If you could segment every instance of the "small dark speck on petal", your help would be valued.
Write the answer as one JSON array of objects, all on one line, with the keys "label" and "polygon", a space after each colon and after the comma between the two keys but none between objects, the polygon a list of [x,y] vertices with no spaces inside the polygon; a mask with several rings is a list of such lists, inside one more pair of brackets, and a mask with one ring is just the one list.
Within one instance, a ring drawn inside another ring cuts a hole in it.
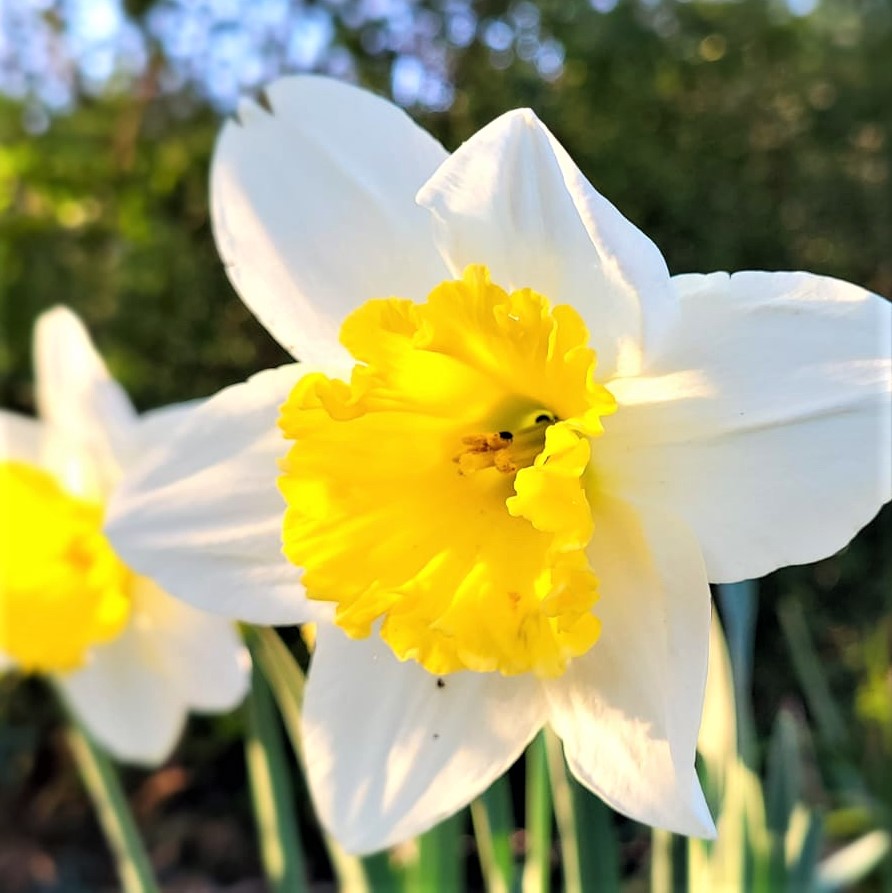
[{"label": "small dark speck on petal", "polygon": [[432,738],[434,740],[438,740],[440,736],[439,737],[439,733],[433,733]]},{"label": "small dark speck on petal", "polygon": [[275,113],[266,90],[260,90],[257,96],[257,104],[270,114]]},{"label": "small dark speck on petal", "polygon": [[446,684],[444,679],[440,678],[438,678],[436,682],[437,687],[441,689],[445,688]]}]

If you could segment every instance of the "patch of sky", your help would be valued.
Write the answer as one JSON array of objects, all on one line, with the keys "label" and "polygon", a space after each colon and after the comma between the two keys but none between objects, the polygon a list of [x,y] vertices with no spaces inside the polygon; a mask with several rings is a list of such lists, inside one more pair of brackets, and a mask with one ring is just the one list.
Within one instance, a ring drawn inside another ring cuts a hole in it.
[{"label": "patch of sky", "polygon": [[806,16],[815,11],[818,5],[818,0],[787,0],[787,4],[791,12],[797,16]]},{"label": "patch of sky", "polygon": [[317,7],[308,7],[294,20],[286,51],[288,63],[297,69],[308,70],[318,67],[322,60],[334,37],[334,24],[330,15]]},{"label": "patch of sky", "polygon": [[541,42],[535,57],[535,64],[540,75],[546,80],[553,80],[560,76],[563,71],[565,58],[565,51],[563,46],[559,41],[549,38]]},{"label": "patch of sky", "polygon": [[451,10],[447,10],[445,19],[447,40],[453,45],[460,48],[467,47],[474,40],[477,30],[477,18],[471,9],[465,7]]},{"label": "patch of sky", "polygon": [[[335,41],[341,29],[357,29],[365,53],[393,55],[392,84],[394,96],[400,103],[436,109],[451,101],[450,53],[479,39],[491,52],[493,63],[503,67],[516,58],[530,65],[547,81],[559,77],[564,67],[564,48],[542,27],[543,4],[532,0],[512,0],[503,6],[505,15],[480,21],[473,0],[438,0],[432,5],[413,0],[156,0],[143,20],[131,18],[123,0],[0,0],[0,92],[22,99],[32,98],[50,110],[69,108],[83,90],[91,94],[124,86],[146,70],[150,43],[159,43],[168,64],[158,77],[161,90],[189,88],[226,112],[235,106],[240,96],[285,71],[316,70],[355,80],[356,67],[349,50]],[[791,15],[805,17],[819,10],[822,0],[782,0]],[[624,0],[587,0],[595,11],[609,15]],[[685,0],[636,0],[669,12]],[[657,33],[661,24],[652,16]]]},{"label": "patch of sky", "polygon": [[426,75],[424,63],[416,57],[406,55],[397,58],[392,65],[391,74],[391,91],[395,101],[405,106],[409,106],[418,102]]},{"label": "patch of sky", "polygon": [[483,33],[483,39],[485,44],[492,50],[498,52],[505,52],[511,47],[514,39],[514,31],[508,23],[501,19],[495,19],[486,23]]}]

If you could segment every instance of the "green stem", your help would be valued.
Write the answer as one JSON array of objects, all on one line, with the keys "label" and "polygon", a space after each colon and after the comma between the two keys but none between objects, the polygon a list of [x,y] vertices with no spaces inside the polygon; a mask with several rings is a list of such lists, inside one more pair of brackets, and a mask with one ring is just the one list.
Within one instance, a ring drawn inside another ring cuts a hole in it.
[{"label": "green stem", "polygon": [[573,778],[569,778],[579,845],[579,862],[582,891],[604,893],[619,893],[621,887],[619,847],[611,808],[598,797]]},{"label": "green stem", "polygon": [[686,840],[667,831],[654,828],[651,832],[652,849],[651,856],[651,872],[650,889],[651,893],[683,893],[688,889],[685,845]]},{"label": "green stem", "polygon": [[308,890],[304,861],[297,820],[294,811],[292,781],[285,758],[278,725],[269,690],[260,671],[255,667],[252,676],[252,689],[247,699],[248,731],[245,744],[246,758],[263,865],[270,890],[276,893],[297,893]]},{"label": "green stem", "polygon": [[93,803],[96,815],[114,857],[123,893],[160,893],[150,862],[120,783],[118,775],[110,759],[95,743],[74,713],[70,711],[67,739],[81,777]]},{"label": "green stem", "polygon": [[621,884],[620,879],[618,846],[610,808],[602,801],[573,778],[567,770],[561,743],[553,732],[547,729],[545,733],[554,803],[554,812],[559,832],[565,893],[584,893],[595,890],[599,893],[619,893]]},{"label": "green stem", "polygon": [[545,740],[550,781],[552,791],[554,814],[558,828],[563,874],[563,888],[566,893],[583,893],[580,859],[578,832],[572,795],[566,771],[562,746],[559,739],[551,730],[546,728],[543,732]]},{"label": "green stem", "polygon": [[756,622],[758,611],[758,582],[751,580],[728,584],[719,584],[716,588],[717,599],[722,609],[723,626],[732,670],[732,679],[734,688],[738,751],[748,765],[752,767],[756,764],[757,752],[757,739],[752,711],[752,673]]},{"label": "green stem", "polygon": [[[299,767],[305,765],[301,733],[301,708],[306,680],[303,671],[288,648],[273,628],[243,626],[242,633],[250,648],[254,662],[264,676],[275,701]],[[369,876],[377,880],[382,878],[380,889],[396,889],[398,882],[386,859],[373,859],[366,871],[361,860],[346,853],[335,840],[323,830],[323,840],[337,880],[338,889],[347,893],[366,893],[371,890]],[[388,871],[390,887],[384,885]]]},{"label": "green stem", "polygon": [[522,884],[522,893],[549,893],[552,831],[552,816],[551,799],[548,775],[548,761],[544,736],[541,732],[528,747],[526,756],[526,858],[523,871]]},{"label": "green stem", "polygon": [[490,893],[509,893],[514,882],[514,860],[511,841],[511,837],[515,829],[509,782],[506,776],[501,776],[487,790],[471,803],[470,810],[477,847],[486,890]]},{"label": "green stem", "polygon": [[793,665],[808,704],[815,717],[818,733],[827,747],[834,750],[843,749],[847,739],[846,724],[831,693],[824,667],[814,645],[802,605],[797,599],[788,596],[778,605],[777,614],[784,635],[790,650]]},{"label": "green stem", "polygon": [[282,718],[285,729],[298,761],[303,762],[300,713],[305,685],[304,672],[274,628],[244,626],[241,631],[250,650],[255,666],[259,668],[268,684]]},{"label": "green stem", "polygon": [[444,821],[418,838],[418,857],[409,870],[406,881],[406,891],[431,891],[442,890],[457,893],[464,889],[464,878],[463,861],[461,857],[461,838],[466,814],[462,811]]}]

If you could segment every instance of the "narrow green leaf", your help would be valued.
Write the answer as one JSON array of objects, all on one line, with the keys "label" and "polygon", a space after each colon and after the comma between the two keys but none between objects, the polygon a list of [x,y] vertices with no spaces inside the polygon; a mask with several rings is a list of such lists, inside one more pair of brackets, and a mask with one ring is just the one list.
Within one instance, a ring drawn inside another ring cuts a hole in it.
[{"label": "narrow green leaf", "polygon": [[620,887],[619,847],[611,807],[570,776],[569,781],[577,830],[581,887],[583,892],[594,891],[601,893],[619,893]]},{"label": "narrow green leaf", "polygon": [[405,889],[409,891],[454,891],[458,893],[465,889],[464,862],[462,851],[462,836],[465,824],[466,812],[463,810],[417,838],[418,854],[417,858],[410,866],[407,873]]},{"label": "narrow green leaf", "polygon": [[405,871],[394,865],[390,851],[384,851],[366,857],[361,860],[360,868],[363,872],[363,881],[364,887],[360,888],[355,885],[344,885],[343,880],[338,886],[339,893],[353,892],[360,889],[383,893],[414,893],[406,887],[407,880]]},{"label": "narrow green leaf", "polygon": [[823,819],[798,803],[792,815],[785,843],[787,869],[787,888],[794,891],[810,891],[815,890],[818,866],[823,840]]},{"label": "narrow green leaf", "polygon": [[548,893],[550,886],[552,829],[552,810],[548,771],[548,761],[544,735],[541,731],[526,750],[526,855],[522,879],[522,893]]},{"label": "narrow green leaf", "polygon": [[799,601],[789,596],[778,607],[778,618],[789,647],[795,670],[809,706],[815,718],[818,733],[828,747],[838,749],[844,744],[847,738],[845,723],[832,695],[819,657],[814,647],[802,607]]},{"label": "narrow green leaf", "polygon": [[299,893],[308,889],[305,866],[298,825],[294,811],[294,796],[291,776],[286,762],[279,729],[270,693],[261,671],[255,666],[252,676],[252,689],[246,701],[248,725],[245,747],[252,797],[264,871],[271,891],[275,893]]},{"label": "narrow green leaf", "polygon": [[303,671],[285,644],[274,629],[267,627],[254,627],[244,626],[242,630],[244,638],[250,649],[254,661],[264,675],[272,693],[294,752],[301,764],[303,760],[300,715],[305,685],[305,679]]},{"label": "narrow green leaf", "polygon": [[[293,750],[299,769],[303,771],[303,750],[301,732],[301,708],[305,685],[305,677],[302,669],[277,632],[272,628],[243,626],[242,631],[256,665],[264,675],[274,699]],[[399,890],[402,882],[396,869],[384,858],[372,861],[359,859],[346,853],[336,841],[323,831],[323,838],[341,893],[366,893],[370,890]],[[364,862],[369,862],[369,872],[364,867]],[[374,885],[369,885],[372,877],[376,879]]]},{"label": "narrow green leaf", "polygon": [[652,848],[651,853],[650,893],[684,893],[688,889],[685,839],[662,829],[653,829],[651,833]]},{"label": "narrow green leaf", "polygon": [[103,750],[99,748],[73,712],[69,712],[67,740],[82,779],[92,801],[96,814],[114,858],[123,893],[159,893],[159,889],[147,854],[127,802],[114,766]]},{"label": "narrow green leaf", "polygon": [[572,795],[568,779],[561,742],[551,730],[546,728],[543,732],[546,748],[554,815],[558,829],[564,893],[582,893],[582,884],[578,835]]},{"label": "narrow green leaf", "polygon": [[765,818],[770,844],[770,875],[772,888],[785,889],[788,881],[787,837],[791,819],[800,794],[800,758],[796,722],[788,710],[781,708],[774,723],[766,760],[766,779],[764,789]]},{"label": "narrow green leaf", "polygon": [[782,842],[786,835],[791,815],[799,797],[800,787],[800,760],[798,747],[797,730],[795,720],[788,710],[781,708],[775,721],[770,741],[766,763],[765,806],[768,829]]},{"label": "narrow green leaf", "polygon": [[509,893],[513,888],[515,872],[514,858],[511,840],[515,827],[510,787],[507,776],[503,775],[492,784],[489,789],[472,802],[470,810],[477,847],[486,890],[490,893]]},{"label": "narrow green leaf", "polygon": [[564,893],[585,893],[594,889],[601,893],[620,893],[619,855],[611,809],[573,778],[567,768],[561,743],[552,731],[545,732],[555,816],[559,833]]},{"label": "narrow green leaf", "polygon": [[699,759],[698,772],[710,807],[716,816],[722,800],[728,775],[739,760],[739,751],[735,697],[734,676],[726,641],[718,613],[714,611],[710,629],[708,669],[703,709],[697,747]]},{"label": "narrow green leaf", "polygon": [[735,698],[738,752],[750,766],[755,765],[757,745],[757,740],[751,708],[752,673],[756,622],[758,610],[758,584],[751,580],[730,584],[721,584],[716,587],[717,598],[722,609],[723,625],[732,671]]}]

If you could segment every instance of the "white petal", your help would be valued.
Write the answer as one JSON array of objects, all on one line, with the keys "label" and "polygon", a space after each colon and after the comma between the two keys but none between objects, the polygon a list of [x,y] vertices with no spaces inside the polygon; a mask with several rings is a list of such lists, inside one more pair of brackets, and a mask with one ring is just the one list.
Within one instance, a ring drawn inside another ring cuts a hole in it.
[{"label": "white petal", "polygon": [[558,142],[530,110],[520,110],[501,116],[470,139],[443,164],[418,194],[418,201],[435,215],[439,245],[456,275],[469,263],[484,263],[490,268],[494,281],[506,288],[532,287],[556,303],[570,303],[583,315],[599,357],[599,375],[610,375],[618,368],[627,373],[638,369],[642,350],[656,343],[673,312],[674,297],[665,263],[657,247],[591,186]]},{"label": "white petal", "polygon": [[122,557],[134,570],[156,581],[164,590],[198,608],[233,619],[259,623],[296,623],[315,617],[304,597],[298,572],[282,555],[280,533],[285,504],[277,489],[278,461],[289,447],[277,426],[278,410],[305,368],[294,364],[261,373],[245,383],[229,387],[190,412],[190,418],[177,424],[168,440],[161,444],[125,479],[110,501],[106,532]]},{"label": "white petal", "polygon": [[551,706],[551,723],[563,742],[569,766],[577,778],[617,810],[640,821],[688,835],[709,836],[715,832],[694,770],[695,750],[706,677],[710,608],[709,590],[697,545],[684,525],[658,515],[643,516],[617,501],[600,499],[595,508],[596,526],[590,553],[593,567],[600,580],[600,598],[595,609],[602,622],[602,636],[587,654],[573,662],[565,675],[546,684]]},{"label": "white petal", "polygon": [[93,650],[90,662],[80,671],[54,677],[63,695],[97,741],[119,760],[156,766],[169,755],[180,736],[186,717],[186,706],[179,691],[171,685],[163,666],[159,665],[150,637],[145,636],[136,624],[130,624],[118,638]]},{"label": "white petal", "polygon": [[0,461],[18,461],[40,466],[42,462],[42,448],[44,427],[39,420],[12,412],[0,409]]},{"label": "white petal", "polygon": [[248,689],[249,658],[231,623],[179,603],[146,578],[136,578],[133,590],[133,612],[125,632],[111,643],[93,648],[87,665],[76,673],[56,676],[58,685],[96,739],[119,759],[152,765],[162,762],[172,750],[182,730],[188,709],[215,712],[230,710],[240,702]]},{"label": "white petal", "polygon": [[303,715],[309,785],[321,822],[348,851],[363,853],[379,850],[423,832],[471,801],[512,764],[544,722],[544,704],[540,686],[531,678],[465,672],[444,676],[441,682],[414,662],[400,663],[376,635],[365,641],[348,640],[335,626],[320,626],[306,693]]},{"label": "white petal", "polygon": [[851,284],[807,273],[746,273],[679,277],[675,280],[681,299],[680,322],[674,336],[645,379],[616,380],[609,385],[621,403],[618,413],[605,421],[607,433],[594,444],[594,460],[604,487],[683,515],[701,541],[711,582],[723,582],[762,576],[780,566],[816,561],[841,549],[892,495],[892,370],[892,315],[889,303]]},{"label": "white petal", "polygon": [[148,578],[138,576],[134,589],[134,623],[138,625],[140,633],[147,638],[146,648],[153,650],[160,668],[188,707],[200,711],[219,712],[231,710],[241,702],[247,692],[250,666],[250,659],[231,621],[198,610],[166,594]]},{"label": "white petal", "polygon": [[301,360],[321,363],[344,358],[336,339],[341,320],[368,298],[396,295],[420,300],[447,274],[434,246],[429,217],[414,204],[414,194],[445,156],[443,148],[395,106],[370,93],[328,79],[304,76],[281,79],[266,90],[271,112],[247,102],[224,128],[213,159],[211,181],[213,230],[232,283],[250,309],[284,347]]},{"label": "white petal", "polygon": [[171,439],[179,425],[190,418],[192,414],[205,400],[199,398],[151,409],[138,416],[128,447],[128,453],[121,455],[121,466],[127,470],[142,460],[146,453],[150,453]]},{"label": "white petal", "polygon": [[47,438],[45,444],[45,461],[72,492],[93,498],[101,498],[116,482],[120,468],[120,453],[128,450],[136,414],[125,392],[110,375],[80,319],[70,309],[60,306],[41,314],[34,326],[34,351],[36,396],[39,415],[47,424]]}]

